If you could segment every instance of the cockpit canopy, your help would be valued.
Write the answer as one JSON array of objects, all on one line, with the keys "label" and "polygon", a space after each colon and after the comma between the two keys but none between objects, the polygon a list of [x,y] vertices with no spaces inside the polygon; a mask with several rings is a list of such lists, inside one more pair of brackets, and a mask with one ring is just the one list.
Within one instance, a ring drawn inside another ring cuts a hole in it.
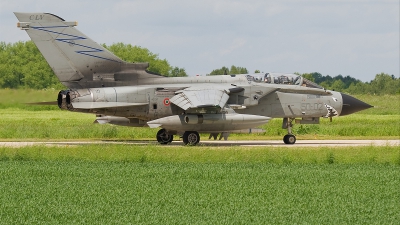
[{"label": "cockpit canopy", "polygon": [[313,88],[318,88],[322,89],[324,88],[315,83],[310,81],[303,77],[299,75],[293,74],[273,73],[267,73],[265,74],[259,74],[247,75],[247,79],[254,82],[261,83],[279,84],[290,85],[295,85],[308,87]]}]

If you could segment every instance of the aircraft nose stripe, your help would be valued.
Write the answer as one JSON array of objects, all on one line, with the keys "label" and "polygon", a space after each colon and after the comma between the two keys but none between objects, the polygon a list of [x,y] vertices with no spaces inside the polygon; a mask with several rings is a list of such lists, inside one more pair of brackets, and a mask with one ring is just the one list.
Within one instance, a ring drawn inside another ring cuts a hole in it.
[{"label": "aircraft nose stripe", "polygon": [[370,105],[360,100],[349,95],[348,95],[341,93],[343,101],[343,105],[342,110],[340,115],[342,116],[351,114],[359,111],[373,107],[373,106]]}]

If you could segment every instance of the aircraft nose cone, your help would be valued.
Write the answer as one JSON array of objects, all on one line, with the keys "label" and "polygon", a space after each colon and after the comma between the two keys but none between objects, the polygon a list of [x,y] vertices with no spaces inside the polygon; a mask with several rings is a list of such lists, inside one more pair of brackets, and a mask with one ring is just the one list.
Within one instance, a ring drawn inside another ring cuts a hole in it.
[{"label": "aircraft nose cone", "polygon": [[343,105],[342,110],[340,114],[340,116],[348,115],[359,111],[373,107],[373,106],[370,105],[366,103],[351,96],[341,93],[343,101]]}]

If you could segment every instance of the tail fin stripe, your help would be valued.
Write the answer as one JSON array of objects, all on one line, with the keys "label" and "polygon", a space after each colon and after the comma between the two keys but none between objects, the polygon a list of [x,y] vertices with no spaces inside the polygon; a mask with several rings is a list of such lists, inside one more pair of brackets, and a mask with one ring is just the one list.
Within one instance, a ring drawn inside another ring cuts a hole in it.
[{"label": "tail fin stripe", "polygon": [[77,39],[85,39],[87,38],[83,37],[67,34],[60,32],[53,31],[51,30],[46,29],[49,28],[66,28],[70,26],[53,26],[49,27],[30,27],[34,29],[43,31],[51,33],[58,34],[71,37],[75,37]]},{"label": "tail fin stripe", "polygon": [[122,62],[116,60],[103,57],[91,54],[90,53],[104,52],[103,51],[102,49],[95,48],[80,44],[77,44],[73,41],[78,40],[84,40],[88,38],[69,34],[67,34],[50,30],[48,29],[55,28],[65,28],[70,26],[56,26],[42,27],[38,27],[34,26],[36,27],[31,27],[31,28],[42,31],[61,35],[66,36],[72,38],[59,38],[55,39],[55,40],[73,45],[79,46],[84,48],[91,49],[89,50],[83,50],[75,51],[76,53],[92,57],[120,63]]}]

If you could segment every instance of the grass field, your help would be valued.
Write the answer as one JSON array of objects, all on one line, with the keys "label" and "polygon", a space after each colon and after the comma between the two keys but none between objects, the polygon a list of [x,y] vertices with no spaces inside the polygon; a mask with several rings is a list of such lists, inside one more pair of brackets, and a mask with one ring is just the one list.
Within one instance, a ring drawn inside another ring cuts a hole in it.
[{"label": "grass field", "polygon": [[[10,109],[0,109],[0,140],[20,140],[51,139],[55,140],[98,139],[127,140],[154,140],[158,129],[124,127],[120,126],[92,124],[96,116],[89,114],[76,113],[65,111],[33,111],[12,108]],[[400,115],[360,115],[356,114],[348,116],[335,118],[332,123],[325,119],[321,119],[321,124],[317,125],[305,125],[295,126],[294,132],[299,140],[304,139],[395,139],[399,137],[400,129]],[[274,119],[262,127],[265,131],[264,133],[252,134],[231,134],[230,139],[259,140],[269,139],[280,140],[285,135],[287,131],[281,128],[282,119]],[[209,135],[205,134],[201,139],[207,139]]]},{"label": "grass field", "polygon": [[128,146],[92,145],[88,146],[50,147],[0,148],[0,197],[2,201],[0,208],[1,224],[194,224],[395,224],[399,222],[400,150],[395,147],[366,147],[327,149],[323,150],[301,148],[297,149],[221,147],[217,148],[184,146],[164,149],[157,146]]},{"label": "grass field", "polygon": [[299,164],[287,165],[244,163],[212,163],[208,164],[198,163],[129,163],[66,161],[11,161],[0,162],[2,183],[0,183],[2,203],[0,207],[1,224],[229,224],[397,224],[399,220],[399,168],[388,165],[319,165]]},{"label": "grass field", "polygon": [[[380,146],[325,148],[304,148],[242,147],[236,146],[214,147],[205,146],[115,145],[98,145],[76,145],[60,147],[54,146],[50,147],[42,146],[11,148],[0,147],[0,224],[398,224],[400,220],[400,147]],[[0,90],[0,139],[4,141],[83,140],[153,140],[158,129],[123,127],[93,124],[94,115],[66,112],[52,106],[26,106],[23,102],[54,101],[58,91],[52,90],[35,91]],[[399,139],[400,123],[399,96],[356,96],[376,107],[350,116],[334,118],[332,123],[323,119],[319,125],[295,126],[295,133],[299,139]],[[281,128],[281,120],[275,119],[265,126],[266,133],[246,135],[242,134],[231,135],[230,139],[258,140],[263,139],[280,139],[287,132]]]},{"label": "grass field", "polygon": [[145,145],[109,145],[105,144],[97,145],[72,145],[64,147],[53,147],[39,146],[16,148],[12,148],[0,147],[0,161],[37,161],[48,160],[52,161],[73,160],[98,161],[121,162],[141,162],[160,163],[164,162],[173,163],[259,163],[292,164],[375,164],[395,165],[400,166],[400,149],[395,146],[371,146],[357,147],[315,148],[299,147],[295,148],[267,147],[213,146],[175,146]]}]

